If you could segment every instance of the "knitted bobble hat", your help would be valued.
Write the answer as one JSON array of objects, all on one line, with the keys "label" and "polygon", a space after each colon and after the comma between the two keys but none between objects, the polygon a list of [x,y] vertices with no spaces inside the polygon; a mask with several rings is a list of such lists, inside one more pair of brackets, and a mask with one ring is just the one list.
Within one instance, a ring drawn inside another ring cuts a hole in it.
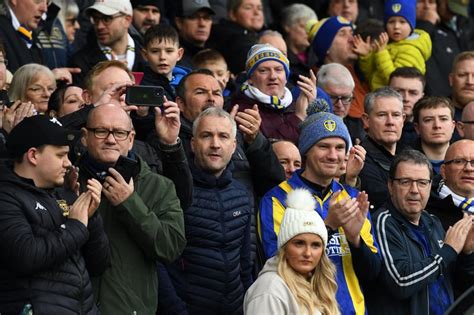
[{"label": "knitted bobble hat", "polygon": [[299,188],[289,192],[287,198],[287,206],[280,226],[280,230],[278,236],[278,249],[279,249],[295,236],[305,233],[312,233],[320,236],[324,246],[326,246],[328,237],[327,230],[323,221],[319,214],[315,211],[316,203],[315,199],[308,190]]},{"label": "knitted bobble hat", "polygon": [[281,51],[274,47],[269,44],[256,44],[251,47],[247,55],[246,66],[247,78],[249,78],[258,66],[260,63],[271,60],[277,61],[283,65],[287,79],[290,73],[289,65],[289,61],[285,55]]}]

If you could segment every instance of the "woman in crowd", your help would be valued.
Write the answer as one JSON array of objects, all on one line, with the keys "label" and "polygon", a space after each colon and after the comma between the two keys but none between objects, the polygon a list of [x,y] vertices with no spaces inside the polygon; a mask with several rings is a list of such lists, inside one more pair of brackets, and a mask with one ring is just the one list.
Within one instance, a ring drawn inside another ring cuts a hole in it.
[{"label": "woman in crowd", "polygon": [[236,75],[245,70],[245,57],[248,51],[258,40],[258,32],[262,30],[264,23],[264,16],[262,2],[261,0],[229,0],[227,5],[228,9],[228,19],[222,19],[219,23],[212,26],[211,34],[209,40],[209,47],[215,48],[224,55],[230,71]]},{"label": "woman in crowd", "polygon": [[54,3],[58,5],[61,8],[59,12],[57,17],[61,23],[66,35],[68,41],[71,45],[73,42],[75,37],[75,33],[80,27],[80,26],[77,20],[79,15],[79,8],[77,4],[74,0],[54,0]]},{"label": "woman in crowd", "polygon": [[287,56],[290,63],[290,75],[289,80],[294,86],[299,79],[299,75],[309,76],[309,71],[316,61],[314,55],[310,53],[310,44],[306,30],[306,23],[310,20],[317,21],[317,16],[313,10],[306,5],[296,3],[286,7],[282,12],[282,18],[281,25],[288,48],[288,52]]},{"label": "woman in crowd", "polygon": [[76,111],[80,109],[85,106],[84,101],[82,97],[82,88],[72,85],[68,85],[59,88],[53,92],[49,100],[48,105],[48,113],[50,117],[54,117],[59,118]]},{"label": "woman in crowd", "polygon": [[11,101],[32,102],[37,113],[45,113],[48,109],[48,102],[51,95],[56,89],[56,83],[54,75],[50,69],[40,64],[31,63],[21,67],[14,73],[11,85],[8,91],[9,97]]},{"label": "woman in crowd", "polygon": [[336,296],[337,285],[335,279],[335,267],[325,253],[328,235],[325,225],[318,213],[314,211],[316,201],[309,191],[304,189],[295,189],[288,194],[287,205],[278,236],[278,254],[267,261],[257,280],[247,291],[244,302],[244,314],[339,314]]}]

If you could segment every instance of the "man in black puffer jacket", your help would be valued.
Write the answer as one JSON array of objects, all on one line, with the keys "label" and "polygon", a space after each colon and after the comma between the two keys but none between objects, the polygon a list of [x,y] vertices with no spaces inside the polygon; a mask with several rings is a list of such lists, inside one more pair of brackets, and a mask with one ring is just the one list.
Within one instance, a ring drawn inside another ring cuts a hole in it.
[{"label": "man in black puffer jacket", "polygon": [[167,268],[178,296],[186,303],[188,314],[241,314],[244,294],[252,282],[251,238],[250,229],[253,210],[251,206],[251,195],[243,184],[233,179],[231,171],[232,166],[231,158],[236,146],[236,124],[230,115],[222,109],[211,107],[202,112],[195,121],[192,143],[192,149],[194,153],[194,163],[190,163],[194,181],[192,205],[184,213],[187,244],[180,258]]},{"label": "man in black puffer jacket", "polygon": [[92,180],[87,183],[86,192],[78,196],[71,196],[71,200],[78,199],[69,207],[69,198],[63,198],[55,187],[63,185],[65,172],[72,166],[68,158],[69,145],[78,135],[49,120],[46,116],[38,116],[25,119],[13,129],[7,140],[7,148],[16,161],[1,166],[0,173],[0,253],[0,314],[4,315],[25,313],[44,314],[98,314],[98,310],[94,302],[89,276],[101,274],[109,264],[109,243],[104,231],[101,216],[94,212],[100,203],[101,186],[98,181]]}]

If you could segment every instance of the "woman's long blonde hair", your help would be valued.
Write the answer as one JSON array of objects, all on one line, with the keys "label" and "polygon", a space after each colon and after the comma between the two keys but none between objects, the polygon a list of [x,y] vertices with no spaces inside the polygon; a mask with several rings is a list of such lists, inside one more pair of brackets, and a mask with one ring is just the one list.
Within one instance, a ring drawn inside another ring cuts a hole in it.
[{"label": "woman's long blonde hair", "polygon": [[336,269],[334,265],[323,251],[319,262],[309,280],[294,270],[288,263],[286,257],[286,244],[278,251],[278,262],[277,273],[286,283],[299,305],[301,309],[306,309],[309,314],[314,314],[315,308],[319,310],[322,314],[329,315],[336,315],[340,314],[336,297],[337,284],[335,279]]}]

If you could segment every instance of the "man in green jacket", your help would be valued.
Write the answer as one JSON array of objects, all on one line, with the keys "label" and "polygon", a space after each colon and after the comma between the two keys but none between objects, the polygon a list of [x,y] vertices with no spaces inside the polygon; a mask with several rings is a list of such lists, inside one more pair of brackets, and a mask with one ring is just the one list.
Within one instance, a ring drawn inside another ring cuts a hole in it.
[{"label": "man in green jacket", "polygon": [[[121,107],[111,104],[104,104],[93,109],[89,114],[82,141],[87,150],[80,161],[80,182],[91,177],[99,179],[103,184],[103,197],[98,210],[103,217],[105,230],[109,238],[111,251],[111,265],[101,277],[93,279],[94,294],[102,314],[155,314],[157,308],[158,294],[157,261],[171,262],[181,253],[185,245],[183,213],[173,183],[164,177],[152,172],[143,160],[131,151],[135,135],[130,118]],[[165,108],[159,118],[166,133],[172,133],[175,129],[179,130],[179,110],[174,103]],[[126,156],[136,161],[136,165],[126,167],[133,174],[129,182],[115,168],[119,156]]]}]

